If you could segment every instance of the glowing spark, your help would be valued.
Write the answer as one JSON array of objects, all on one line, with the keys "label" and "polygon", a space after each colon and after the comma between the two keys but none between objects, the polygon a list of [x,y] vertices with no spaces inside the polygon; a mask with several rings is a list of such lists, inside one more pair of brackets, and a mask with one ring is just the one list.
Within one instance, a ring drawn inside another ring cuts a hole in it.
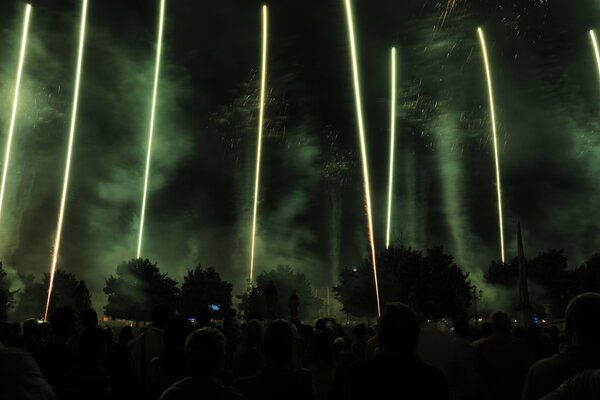
[{"label": "glowing spark", "polygon": [[448,0],[448,3],[444,13],[443,12],[443,17],[441,25],[442,26],[444,25],[447,19],[450,15],[456,6],[456,0]]},{"label": "glowing spark", "polygon": [[160,7],[159,25],[156,56],[154,81],[149,132],[144,183],[139,233],[137,251],[137,258],[140,258],[141,254],[142,246],[144,225],[146,209],[148,186],[151,161],[153,135],[155,123],[155,118],[160,68],[160,62],[162,47],[162,42],[164,22],[165,0],[161,0]]},{"label": "glowing spark", "polygon": [[31,4],[26,4],[25,18],[23,28],[23,33],[21,45],[20,54],[15,87],[15,92],[13,102],[12,113],[6,146],[0,193],[0,213],[1,215],[3,201],[4,197],[11,150],[13,136],[15,125],[18,106],[19,95],[22,73],[26,51],[27,39],[31,9]]},{"label": "glowing spark", "polygon": [[600,52],[595,32],[594,30],[590,30],[590,35],[592,42],[596,59],[598,69],[599,77],[600,75]]},{"label": "glowing spark", "polygon": [[480,26],[477,30],[480,39],[482,50],[486,73],[488,89],[490,109],[492,124],[493,139],[495,160],[496,181],[498,208],[501,255],[502,262],[505,263],[504,237],[503,224],[502,199],[500,169],[498,150],[497,135],[494,100],[491,74],[489,64],[487,50],[483,31]]},{"label": "glowing spark", "polygon": [[394,170],[395,131],[396,117],[396,49],[392,47],[391,52],[391,108],[390,131],[390,163],[389,174],[388,197],[387,229],[386,234],[386,248],[389,248],[390,244],[391,219],[392,215],[393,180]]},{"label": "glowing spark", "polygon": [[62,192],[58,222],[51,267],[47,301],[44,318],[47,321],[48,314],[53,287],[54,279],[60,248],[63,223],[69,182],[69,178],[75,131],[79,93],[82,61],[83,56],[86,23],[88,0],[83,0],[83,4],[80,33],[76,74],[73,105],[66,163]]},{"label": "glowing spark", "polygon": [[265,101],[266,81],[267,59],[268,29],[268,18],[267,7],[265,4],[262,9],[262,17],[263,21],[262,32],[262,65],[261,78],[260,101],[259,121],[258,126],[258,138],[257,149],[256,166],[255,189],[254,194],[253,219],[251,245],[250,272],[250,284],[252,285],[253,279],[254,267],[257,215],[260,174],[262,143],[264,116]]},{"label": "glowing spark", "polygon": [[379,291],[376,263],[376,257],[374,239],[374,233],[372,215],[367,155],[362,110],[362,105],[359,76],[357,56],[352,11],[350,0],[345,0],[345,5],[348,23],[348,30],[351,52],[355,98],[355,102],[358,124],[358,128],[361,148],[366,208],[370,244],[377,303],[378,315],[381,314]]}]

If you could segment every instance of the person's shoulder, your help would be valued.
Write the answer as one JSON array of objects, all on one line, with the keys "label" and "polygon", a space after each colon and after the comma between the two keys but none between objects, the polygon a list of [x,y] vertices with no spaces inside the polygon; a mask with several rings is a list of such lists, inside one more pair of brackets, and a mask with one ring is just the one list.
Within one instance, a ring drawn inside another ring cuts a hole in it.
[{"label": "person's shoulder", "polygon": [[530,369],[530,373],[534,374],[542,372],[550,371],[558,369],[562,369],[564,366],[571,365],[574,361],[573,357],[563,354],[559,353],[552,356],[548,358],[540,360],[533,364]]},{"label": "person's shoulder", "polygon": [[513,336],[509,337],[509,338],[514,345],[517,346],[525,348],[529,348],[529,344],[525,340]]},{"label": "person's shoulder", "polygon": [[3,361],[1,364],[11,368],[15,368],[22,365],[27,364],[34,363],[34,360],[30,353],[22,349],[12,348],[0,346],[0,356]]},{"label": "person's shoulder", "polygon": [[558,389],[545,398],[549,399],[586,399],[599,398],[600,394],[600,369],[593,369],[584,371],[574,376],[562,383]]},{"label": "person's shoulder", "polygon": [[494,343],[496,339],[496,338],[492,336],[490,337],[480,339],[475,342],[475,345],[479,347],[484,346],[489,346],[489,345]]}]

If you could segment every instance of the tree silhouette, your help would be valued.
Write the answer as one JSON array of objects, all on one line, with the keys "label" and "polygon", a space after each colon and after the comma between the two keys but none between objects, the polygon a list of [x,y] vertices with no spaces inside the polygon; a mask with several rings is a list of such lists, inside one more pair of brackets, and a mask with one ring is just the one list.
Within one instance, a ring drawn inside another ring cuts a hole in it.
[{"label": "tree silhouette", "polygon": [[189,270],[184,278],[179,297],[179,311],[188,315],[193,315],[201,307],[205,307],[211,304],[218,305],[220,309],[216,316],[223,316],[231,306],[232,302],[232,284],[222,280],[217,271],[213,268],[203,269],[199,264],[195,269]]},{"label": "tree silhouette", "polygon": [[[29,318],[41,318],[44,314],[47,298],[50,277],[49,273],[45,273],[44,278],[42,282],[36,282],[33,275],[20,276],[21,280],[25,283],[24,287],[19,297],[16,310],[17,317],[21,320]],[[55,273],[53,288],[49,311],[51,314],[54,309],[63,306],[71,306],[77,309],[77,290],[80,282],[74,274],[58,269]],[[88,292],[87,300],[82,306],[86,308],[91,307],[91,297]],[[83,310],[77,310],[79,313]]]},{"label": "tree silhouette", "polygon": [[110,276],[106,281],[104,291],[108,296],[108,304],[104,307],[106,315],[113,318],[126,319],[137,321],[150,321],[152,307],[159,304],[168,304],[174,307],[178,293],[177,282],[165,274],[161,274],[158,267],[147,259],[133,259],[118,265],[115,276]]},{"label": "tree silhouette", "polygon": [[[468,273],[464,273],[453,261],[453,257],[443,252],[443,247],[434,247],[427,250],[425,254],[409,247],[391,248],[379,253],[377,261],[381,305],[389,302],[400,301],[408,304],[418,312],[436,318],[462,315],[471,304],[471,286]],[[343,268],[340,272],[340,285],[333,288],[336,298],[342,303],[344,312],[361,317],[374,316],[377,310],[371,260],[366,258],[361,265],[351,268]]]},{"label": "tree silhouette", "polygon": [[[534,257],[526,260],[527,276],[529,281],[539,285],[545,290],[545,293],[534,299],[538,304],[543,303],[551,303],[556,305],[559,309],[563,309],[573,295],[577,292],[578,286],[578,275],[580,271],[569,269],[567,258],[561,250],[551,250],[540,253]],[[497,285],[501,285],[510,288],[517,288],[519,275],[518,258],[515,257],[505,264],[498,262],[492,262],[484,276],[487,282]],[[519,296],[515,296],[515,306],[517,306]]]},{"label": "tree silhouette", "polygon": [[579,292],[600,292],[600,253],[595,253],[580,267],[578,271],[579,279]]},{"label": "tree silhouette", "polygon": [[260,311],[264,317],[266,314],[266,304],[264,294],[268,286],[270,281],[273,281],[278,293],[278,302],[276,308],[276,316],[282,318],[289,318],[290,312],[288,306],[288,302],[293,290],[296,290],[299,300],[299,317],[305,319],[317,317],[323,305],[323,301],[313,294],[310,283],[304,274],[295,272],[290,266],[280,266],[272,270],[262,272],[256,279],[256,285],[250,292],[240,296],[241,302],[240,308],[245,312]]}]

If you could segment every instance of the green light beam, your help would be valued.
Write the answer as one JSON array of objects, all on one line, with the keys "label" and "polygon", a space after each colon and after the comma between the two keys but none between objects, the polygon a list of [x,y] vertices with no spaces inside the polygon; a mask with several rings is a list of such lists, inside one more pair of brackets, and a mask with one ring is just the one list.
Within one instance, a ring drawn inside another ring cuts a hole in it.
[{"label": "green light beam", "polygon": [[599,75],[600,78],[600,52],[597,39],[596,34],[594,30],[590,30],[589,32],[592,42],[596,61]]},{"label": "green light beam", "polygon": [[1,216],[3,202],[4,198],[11,151],[13,137],[18,107],[20,89],[22,74],[26,51],[30,17],[32,5],[28,4],[26,6],[21,45],[14,95],[13,102],[12,112],[6,146],[0,192],[0,214]]},{"label": "green light beam", "polygon": [[391,50],[391,107],[390,130],[390,161],[389,172],[388,195],[387,229],[386,232],[386,250],[390,245],[390,238],[392,214],[393,188],[394,165],[396,125],[396,50],[394,46]]},{"label": "green light beam", "polygon": [[368,231],[371,251],[372,263],[376,293],[378,316],[381,312],[378,281],[377,273],[373,223],[371,202],[369,176],[367,154],[364,127],[363,121],[362,104],[357,56],[352,11],[350,0],[345,0],[345,5],[347,18],[349,39],[351,50],[351,54],[354,86],[355,102],[358,124],[358,131],[359,135],[362,159],[362,167],[364,180],[365,202],[368,226]]},{"label": "green light beam", "polygon": [[262,65],[261,78],[260,101],[258,132],[257,154],[256,161],[256,171],[254,197],[253,212],[253,218],[251,244],[250,269],[250,285],[252,285],[254,271],[255,251],[257,223],[257,216],[259,189],[260,173],[262,146],[262,139],[263,133],[266,84],[267,57],[268,43],[268,13],[267,6],[263,4],[262,13]]},{"label": "green light beam", "polygon": [[155,69],[153,92],[151,111],[150,125],[148,137],[148,142],[145,173],[141,212],[139,233],[137,251],[137,258],[140,258],[141,254],[143,238],[143,234],[147,201],[147,195],[149,182],[149,178],[151,162],[152,146],[155,123],[155,118],[160,68],[160,63],[162,47],[162,42],[164,22],[165,0],[161,0],[160,5],[160,10],[159,25],[156,56]]},{"label": "green light beam", "polygon": [[47,321],[48,314],[53,287],[54,279],[60,248],[62,231],[69,183],[69,179],[75,132],[78,104],[80,84],[81,71],[83,56],[87,14],[88,0],[83,0],[83,6],[81,18],[81,23],[76,74],[73,105],[66,161],[61,200],[55,241],[51,266],[47,302],[44,316],[44,320]]},{"label": "green light beam", "polygon": [[500,235],[501,257],[503,264],[505,261],[505,254],[504,235],[503,222],[502,199],[501,179],[498,146],[494,99],[492,81],[485,38],[482,28],[478,26],[477,30],[481,45],[485,67],[487,81],[492,128],[495,160],[496,182],[498,208],[499,228]]}]

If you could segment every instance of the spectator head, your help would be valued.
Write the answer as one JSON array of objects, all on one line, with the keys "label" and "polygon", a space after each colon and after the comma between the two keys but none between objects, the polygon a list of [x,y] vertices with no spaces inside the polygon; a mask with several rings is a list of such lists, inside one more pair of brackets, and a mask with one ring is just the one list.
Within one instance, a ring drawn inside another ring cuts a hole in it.
[{"label": "spectator head", "polygon": [[530,322],[527,327],[527,336],[528,340],[533,341],[537,341],[541,340],[542,333],[542,329],[540,325],[539,324],[534,322]]},{"label": "spectator head", "polygon": [[303,325],[300,330],[299,333],[302,337],[304,339],[308,342],[314,333],[314,329],[312,325],[310,325],[306,324],[308,325]]},{"label": "spectator head", "polygon": [[368,326],[367,329],[367,338],[369,339],[375,336],[376,336],[376,331],[374,327],[372,326]]},{"label": "spectator head", "polygon": [[510,333],[512,328],[512,324],[509,315],[505,312],[501,311],[497,311],[492,314],[492,327],[494,335],[502,334],[506,334]]},{"label": "spectator head", "polygon": [[98,326],[98,317],[96,311],[92,309],[87,309],[82,313],[81,318],[81,326],[85,329],[90,329],[94,328]]},{"label": "spectator head", "polygon": [[327,329],[327,324],[325,320],[323,319],[318,319],[315,324],[315,330],[318,331],[326,331]]},{"label": "spectator head", "polygon": [[568,305],[565,313],[566,321],[566,331],[571,340],[574,345],[590,346],[599,347],[597,343],[600,332],[600,321],[598,317],[600,314],[600,294],[591,292],[579,295],[573,298]]},{"label": "spectator head", "polygon": [[12,332],[13,336],[20,336],[21,334],[21,324],[18,322],[16,322],[11,324]]},{"label": "spectator head", "polygon": [[49,323],[47,322],[43,322],[38,325],[36,335],[38,339],[42,344],[46,344],[48,340],[49,334]]},{"label": "spectator head", "polygon": [[378,327],[378,333],[379,343],[382,353],[404,355],[411,355],[415,352],[418,342],[420,328],[417,316],[412,309],[405,305],[400,303],[392,303],[385,308],[379,320]]},{"label": "spectator head", "polygon": [[512,331],[512,335],[516,338],[526,341],[528,340],[527,331],[523,326],[516,326]]},{"label": "spectator head", "polygon": [[[327,334],[323,332],[318,332],[312,336],[309,342],[308,348],[308,352],[311,362],[313,363],[330,365],[331,366],[335,366],[335,353],[334,348]],[[339,339],[344,340],[342,338],[338,338],[335,340]]]},{"label": "spectator head", "polygon": [[230,318],[234,318],[234,320],[237,316],[237,310],[234,308],[230,308],[228,311],[228,315]]},{"label": "spectator head", "polygon": [[106,344],[106,335],[101,328],[93,328],[84,330],[79,337],[78,346],[79,354],[83,363],[96,365],[101,365],[104,359],[107,347]]},{"label": "spectator head", "polygon": [[64,306],[58,308],[54,311],[50,317],[50,324],[54,337],[63,338],[68,337],[76,333],[77,319],[76,314],[73,308],[69,306]]},{"label": "spectator head", "polygon": [[114,343],[114,337],[113,330],[109,327],[107,326],[102,329],[102,330],[105,336],[106,343],[107,349],[111,348]]},{"label": "spectator head", "polygon": [[23,324],[23,336],[26,337],[33,337],[36,333],[38,325],[38,322],[34,319],[27,319]]},{"label": "spectator head", "polygon": [[346,344],[343,338],[339,337],[334,340],[333,345],[336,352],[336,354],[340,355],[342,353],[346,350]]},{"label": "spectator head", "polygon": [[120,344],[127,344],[133,340],[133,332],[132,327],[128,325],[121,328],[117,342]]},{"label": "spectator head", "polygon": [[365,340],[365,339],[367,335],[367,328],[365,324],[364,323],[360,323],[355,326],[354,330],[355,338],[358,340]]},{"label": "spectator head", "polygon": [[246,316],[246,321],[254,320],[255,319],[261,321],[263,320],[262,315],[260,312],[256,311],[250,311]]},{"label": "spectator head", "polygon": [[485,322],[483,322],[480,327],[481,332],[481,336],[483,339],[491,337],[493,333],[493,327],[491,322],[487,321]]},{"label": "spectator head", "polygon": [[183,358],[185,341],[189,334],[193,332],[194,328],[192,323],[187,317],[181,316],[175,316],[170,318],[165,327],[163,338],[165,353],[167,353],[175,356],[179,355]]},{"label": "spectator head", "polygon": [[469,337],[470,330],[469,323],[464,320],[460,319],[455,321],[453,328],[454,328],[454,332],[457,336],[461,338],[466,339]]},{"label": "spectator head", "polygon": [[216,376],[225,366],[225,358],[226,340],[223,334],[217,329],[208,327],[204,327],[195,331],[189,335],[185,343],[185,357],[189,373],[192,377],[201,378]]},{"label": "spectator head", "polygon": [[154,307],[152,311],[152,322],[153,326],[160,328],[164,328],[171,315],[171,308],[166,304],[161,304]]},{"label": "spectator head", "polygon": [[292,325],[286,321],[278,320],[270,323],[266,330],[263,345],[263,350],[268,362],[272,362],[290,366],[292,365],[293,357],[294,335],[294,329]]},{"label": "spectator head", "polygon": [[470,333],[470,337],[469,339],[472,343],[481,339],[482,339],[482,335],[481,330],[479,327],[473,327]]},{"label": "spectator head", "polygon": [[258,320],[254,319],[249,321],[246,326],[246,330],[245,341],[248,345],[255,346],[260,346],[263,339],[264,331],[262,322]]},{"label": "spectator head", "polygon": [[198,328],[209,327],[212,321],[213,313],[211,309],[207,306],[204,306],[199,309],[196,314],[196,320]]}]

